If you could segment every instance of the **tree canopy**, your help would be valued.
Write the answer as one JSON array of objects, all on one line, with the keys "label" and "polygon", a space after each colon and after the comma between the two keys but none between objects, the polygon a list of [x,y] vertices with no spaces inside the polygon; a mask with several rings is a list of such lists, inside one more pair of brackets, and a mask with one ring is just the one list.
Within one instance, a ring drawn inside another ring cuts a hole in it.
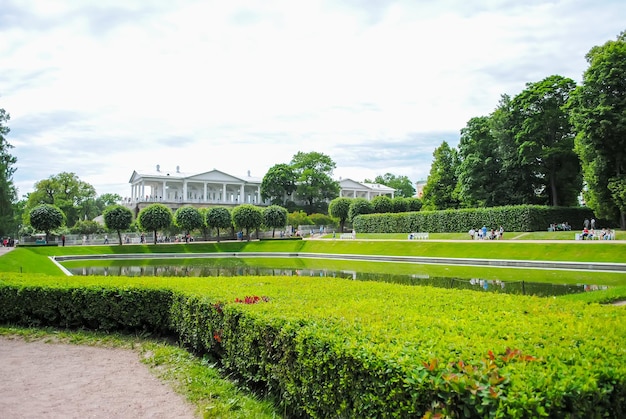
[{"label": "tree canopy", "polygon": [[621,228],[626,228],[626,152],[626,32],[622,32],[615,41],[607,41],[604,45],[593,47],[586,56],[589,66],[583,76],[582,84],[576,88],[568,105],[572,122],[576,130],[575,147],[581,160],[586,188],[584,195],[587,204],[598,216],[613,220],[619,221]]},{"label": "tree canopy", "polygon": [[296,189],[296,174],[292,166],[283,163],[281,164],[276,164],[270,168],[263,178],[260,189],[262,199],[269,199],[272,205],[284,205],[289,200]]},{"label": "tree canopy", "polygon": [[376,183],[384,185],[393,188],[395,192],[394,196],[405,197],[412,197],[415,195],[416,191],[412,181],[406,176],[397,176],[391,173],[387,173],[384,175],[377,175],[373,182],[369,180],[365,180],[366,183]]},{"label": "tree canopy", "polygon": [[62,226],[64,219],[64,213],[57,207],[50,204],[40,204],[33,208],[29,212],[30,225],[37,230],[45,232],[46,237],[46,241],[48,241],[50,232]]},{"label": "tree canopy", "polygon": [[4,236],[14,231],[15,220],[14,219],[13,205],[17,198],[17,192],[12,177],[16,169],[14,166],[18,160],[10,154],[10,149],[14,147],[8,142],[5,136],[11,131],[7,124],[10,119],[10,115],[5,110],[0,108],[0,237]]},{"label": "tree canopy", "polygon": [[231,213],[228,208],[222,207],[212,207],[207,210],[205,217],[206,219],[206,225],[210,228],[215,228],[217,233],[217,241],[220,242],[220,228],[226,229],[232,227],[232,218]]},{"label": "tree canopy", "polygon": [[157,244],[157,231],[163,229],[168,228],[172,224],[173,218],[172,212],[169,208],[162,204],[155,203],[143,208],[139,213],[137,219],[141,228],[145,231],[153,231],[154,235],[154,243]]},{"label": "tree canopy", "polygon": [[131,210],[124,206],[116,204],[106,207],[103,214],[105,224],[108,229],[116,231],[118,236],[119,244],[123,246],[123,241],[121,235],[121,231],[125,231],[131,226],[133,219],[133,214]]},{"label": "tree canopy", "polygon": [[250,229],[254,229],[260,227],[263,223],[263,215],[261,209],[251,204],[242,204],[232,209],[232,219],[234,224],[239,228],[247,230],[245,234],[249,242],[250,239]]},{"label": "tree canopy", "polygon": [[298,152],[292,159],[290,164],[296,174],[296,197],[306,202],[306,209],[308,214],[322,210],[326,212],[325,203],[333,199],[338,196],[340,188],[338,183],[331,178],[336,165],[334,161],[328,156],[322,153],[316,152]]},{"label": "tree canopy", "polygon": [[263,209],[263,222],[266,227],[272,228],[272,237],[275,237],[275,228],[282,228],[286,226],[288,214],[286,209],[280,206],[276,205],[272,205]]},{"label": "tree canopy", "polygon": [[425,209],[434,210],[457,208],[459,204],[458,200],[455,195],[455,189],[457,185],[457,170],[459,163],[456,148],[451,148],[445,140],[433,153],[434,158],[426,184],[424,188],[424,194],[422,200]]},{"label": "tree canopy", "polygon": [[349,218],[349,214],[351,199],[344,197],[339,197],[332,200],[329,205],[329,214],[333,217],[339,219],[339,226],[340,232],[344,232],[345,221]]},{"label": "tree canopy", "polygon": [[205,221],[202,216],[200,212],[197,208],[189,206],[185,206],[177,209],[174,215],[174,221],[176,225],[184,230],[186,234],[190,234],[192,230],[199,229],[202,227]]}]

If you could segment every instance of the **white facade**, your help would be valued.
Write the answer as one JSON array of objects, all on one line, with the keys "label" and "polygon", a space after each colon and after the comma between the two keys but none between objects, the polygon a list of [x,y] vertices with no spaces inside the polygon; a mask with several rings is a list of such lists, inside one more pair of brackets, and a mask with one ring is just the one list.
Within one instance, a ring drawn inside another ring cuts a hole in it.
[{"label": "white facade", "polygon": [[[262,201],[260,190],[262,178],[251,177],[249,172],[247,177],[237,177],[215,169],[207,172],[196,174],[187,174],[180,171],[178,166],[174,172],[164,171],[157,164],[155,172],[133,172],[129,181],[131,185],[131,195],[124,203],[130,204],[160,202],[168,204],[178,204],[235,205],[246,203],[260,205],[269,205],[269,201]],[[394,198],[395,189],[379,184],[357,182],[350,179],[339,180],[340,188],[340,197],[372,199],[377,196],[384,195]]]}]

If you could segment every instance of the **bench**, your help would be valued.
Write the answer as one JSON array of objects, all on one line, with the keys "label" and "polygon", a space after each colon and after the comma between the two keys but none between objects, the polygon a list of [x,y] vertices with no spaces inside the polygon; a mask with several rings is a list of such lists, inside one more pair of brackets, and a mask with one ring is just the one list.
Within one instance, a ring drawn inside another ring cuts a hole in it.
[{"label": "bench", "polygon": [[355,237],[356,236],[351,233],[344,233],[340,235],[340,239],[354,239]]},{"label": "bench", "polygon": [[408,236],[408,240],[425,240],[429,239],[429,233],[427,232],[423,232],[425,233],[410,233]]}]

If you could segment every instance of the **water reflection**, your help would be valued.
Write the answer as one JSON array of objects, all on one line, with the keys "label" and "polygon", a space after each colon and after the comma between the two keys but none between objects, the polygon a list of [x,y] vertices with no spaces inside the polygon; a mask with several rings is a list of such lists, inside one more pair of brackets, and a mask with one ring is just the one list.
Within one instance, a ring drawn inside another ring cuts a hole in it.
[{"label": "water reflection", "polygon": [[296,276],[340,278],[367,281],[380,281],[408,285],[463,289],[487,292],[543,296],[553,296],[585,292],[607,288],[606,286],[557,284],[517,281],[510,281],[490,280],[475,278],[469,280],[451,277],[433,277],[426,275],[406,275],[379,273],[367,273],[343,270],[280,268],[273,268],[249,266],[205,266],[183,265],[156,265],[152,266],[119,266],[97,267],[80,267],[68,269],[72,274],[82,276],[96,275],[111,276],[161,276],[182,277],[233,276]]}]

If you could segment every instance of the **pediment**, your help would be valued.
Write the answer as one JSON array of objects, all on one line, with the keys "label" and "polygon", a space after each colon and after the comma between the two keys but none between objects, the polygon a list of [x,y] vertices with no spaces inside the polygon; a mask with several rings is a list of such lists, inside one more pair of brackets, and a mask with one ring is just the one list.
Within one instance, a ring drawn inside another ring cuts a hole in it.
[{"label": "pediment", "polygon": [[358,189],[363,190],[368,189],[366,186],[359,182],[357,182],[351,179],[346,178],[339,181],[340,187],[343,189]]},{"label": "pediment", "polygon": [[215,169],[210,171],[202,173],[187,177],[187,181],[203,181],[221,183],[226,183],[230,182],[237,183],[245,182],[245,180],[241,178],[233,176],[224,172]]}]

